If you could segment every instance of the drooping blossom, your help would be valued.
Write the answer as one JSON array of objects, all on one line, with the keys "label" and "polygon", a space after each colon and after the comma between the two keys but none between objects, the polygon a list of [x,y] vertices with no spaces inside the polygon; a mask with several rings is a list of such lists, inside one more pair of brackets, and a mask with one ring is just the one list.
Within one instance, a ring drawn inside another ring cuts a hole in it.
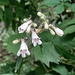
[{"label": "drooping blossom", "polygon": [[58,36],[63,36],[64,32],[59,28],[55,27],[54,30]]},{"label": "drooping blossom", "polygon": [[36,46],[37,44],[41,45],[42,43],[42,42],[38,36],[33,30],[32,32],[32,42],[33,46]]},{"label": "drooping blossom", "polygon": [[20,26],[18,28],[19,33],[23,33],[27,28],[30,23],[33,21],[30,20]]},{"label": "drooping blossom", "polygon": [[60,29],[60,28],[53,26],[55,25],[50,24],[49,26],[55,31],[58,36],[63,36],[64,34],[63,30]]},{"label": "drooping blossom", "polygon": [[21,39],[21,43],[19,51],[17,52],[17,56],[20,56],[20,54],[23,58],[26,57],[26,53],[28,55],[30,55],[30,51],[29,53],[27,45],[24,40],[25,39]]}]

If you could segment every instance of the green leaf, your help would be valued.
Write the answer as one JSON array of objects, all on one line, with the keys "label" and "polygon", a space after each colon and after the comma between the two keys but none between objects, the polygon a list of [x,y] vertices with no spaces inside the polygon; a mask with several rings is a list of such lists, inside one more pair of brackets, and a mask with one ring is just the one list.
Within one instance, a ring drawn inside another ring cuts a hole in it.
[{"label": "green leaf", "polygon": [[58,5],[55,7],[55,9],[56,13],[59,14],[63,12],[64,10],[64,5],[62,4]]},{"label": "green leaf", "polygon": [[24,58],[20,57],[19,57],[16,64],[15,71],[16,73],[20,67],[21,63],[22,63],[22,59]]},{"label": "green leaf", "polygon": [[61,0],[59,1],[65,2],[69,1],[70,2],[72,1],[70,0]]},{"label": "green leaf", "polygon": [[59,4],[60,3],[59,0],[44,0],[42,3],[42,5],[50,6],[54,6]]},{"label": "green leaf", "polygon": [[1,7],[0,9],[0,17],[1,21],[3,17],[3,11]]},{"label": "green leaf", "polygon": [[67,27],[64,31],[65,36],[66,34],[70,34],[74,32],[75,32],[75,25],[74,25]]},{"label": "green leaf", "polygon": [[55,65],[57,66],[53,67],[53,70],[61,74],[62,75],[68,75],[68,72],[66,68],[64,67],[66,66],[60,65]]},{"label": "green leaf", "polygon": [[66,20],[65,20],[59,25],[58,26],[58,27],[63,28],[64,28],[70,25],[75,23],[75,16],[74,18]]},{"label": "green leaf", "polygon": [[13,15],[12,10],[8,7],[5,8],[6,18],[10,21],[12,21],[13,17]]},{"label": "green leaf", "polygon": [[20,45],[20,43],[16,44],[16,45],[12,43],[14,39],[15,41],[17,39],[24,38],[25,37],[25,33],[21,34],[17,34],[13,35],[8,38],[7,43],[8,44],[6,48],[7,51],[12,53],[16,55],[19,49]]},{"label": "green leaf", "polygon": [[43,31],[43,32],[39,34],[39,36],[43,42],[48,42],[52,40],[53,38],[53,37],[50,33],[49,31]]},{"label": "green leaf", "polygon": [[75,3],[74,3],[72,4],[71,4],[70,8],[74,13],[75,11]]},{"label": "green leaf", "polygon": [[23,11],[23,9],[15,7],[15,11],[18,17],[23,18],[24,18],[24,14],[25,15]]},{"label": "green leaf", "polygon": [[45,71],[42,65],[41,65],[39,66],[35,69],[36,70],[31,71],[25,75],[44,75]]},{"label": "green leaf", "polygon": [[52,40],[56,50],[60,55],[68,59],[70,59],[74,57],[74,55],[72,55],[69,51],[68,47],[66,47],[66,44],[61,41],[59,37],[55,37],[55,38],[56,39]]},{"label": "green leaf", "polygon": [[56,51],[53,44],[51,42],[45,43],[42,45],[42,53],[39,46],[37,46],[31,49],[32,54],[35,56],[35,60],[39,60],[43,62],[44,63],[49,67],[49,62],[53,62],[58,64],[59,59],[60,61],[59,55]]},{"label": "green leaf", "polygon": [[8,5],[9,4],[9,0],[0,0],[0,5]]}]

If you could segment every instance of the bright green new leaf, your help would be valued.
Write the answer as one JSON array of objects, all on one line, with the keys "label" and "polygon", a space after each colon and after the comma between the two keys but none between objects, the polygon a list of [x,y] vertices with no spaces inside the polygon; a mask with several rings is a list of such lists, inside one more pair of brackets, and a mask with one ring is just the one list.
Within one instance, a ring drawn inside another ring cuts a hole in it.
[{"label": "bright green new leaf", "polygon": [[64,30],[64,34],[69,34],[75,32],[75,25],[73,25],[68,27]]},{"label": "bright green new leaf", "polygon": [[60,3],[59,0],[44,0],[42,3],[42,5],[50,6],[54,6],[59,4]]},{"label": "bright green new leaf", "polygon": [[41,52],[40,46],[37,46],[31,49],[32,54],[35,56],[35,60],[39,60],[43,62],[44,63],[49,67],[49,62],[53,62],[58,64],[58,63],[60,59],[59,55],[56,51],[53,44],[50,42],[46,43],[45,42],[42,46],[42,50]]}]

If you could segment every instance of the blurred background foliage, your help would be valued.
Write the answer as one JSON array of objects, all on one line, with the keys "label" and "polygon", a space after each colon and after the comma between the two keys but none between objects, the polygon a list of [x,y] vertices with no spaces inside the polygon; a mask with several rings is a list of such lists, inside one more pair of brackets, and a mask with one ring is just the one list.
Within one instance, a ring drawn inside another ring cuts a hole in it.
[{"label": "blurred background foliage", "polygon": [[[75,0],[0,0],[0,75],[17,75],[20,69],[20,75],[75,75]],[[56,36],[58,35],[52,36],[49,31],[45,31],[39,34],[40,37],[43,42],[43,44],[40,48],[40,46],[37,46],[33,48],[29,48],[30,52],[31,52],[31,56],[28,57],[24,59],[20,58],[22,57],[17,58],[16,54],[19,48],[20,44],[15,45],[11,42],[16,39],[22,38],[26,36],[28,36],[24,33],[22,34],[18,34],[17,27],[22,24],[24,19],[27,18],[31,17],[31,19],[39,25],[40,21],[39,17],[37,16],[37,12],[40,11],[44,14],[45,14],[50,23],[55,25],[60,28],[64,31],[64,35],[65,36],[61,37]],[[22,67],[20,66],[22,65]],[[21,67],[21,70],[20,68]]]}]

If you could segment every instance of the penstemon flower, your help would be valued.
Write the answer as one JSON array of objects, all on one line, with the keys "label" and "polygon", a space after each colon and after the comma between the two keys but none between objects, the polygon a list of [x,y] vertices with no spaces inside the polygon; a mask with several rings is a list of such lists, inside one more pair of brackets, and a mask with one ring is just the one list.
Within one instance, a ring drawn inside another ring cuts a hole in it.
[{"label": "penstemon flower", "polygon": [[19,51],[17,52],[17,56],[18,56],[22,55],[23,58],[26,57],[26,53],[28,55],[30,55],[30,51],[29,53],[28,48],[25,42],[24,43],[24,39],[21,39],[21,43]]},{"label": "penstemon flower", "polygon": [[30,20],[20,26],[18,28],[19,33],[23,33],[27,28],[30,23],[33,21]]},{"label": "penstemon flower", "polygon": [[42,43],[42,42],[38,36],[33,30],[32,32],[32,42],[33,46],[36,46],[37,44],[41,45]]}]

